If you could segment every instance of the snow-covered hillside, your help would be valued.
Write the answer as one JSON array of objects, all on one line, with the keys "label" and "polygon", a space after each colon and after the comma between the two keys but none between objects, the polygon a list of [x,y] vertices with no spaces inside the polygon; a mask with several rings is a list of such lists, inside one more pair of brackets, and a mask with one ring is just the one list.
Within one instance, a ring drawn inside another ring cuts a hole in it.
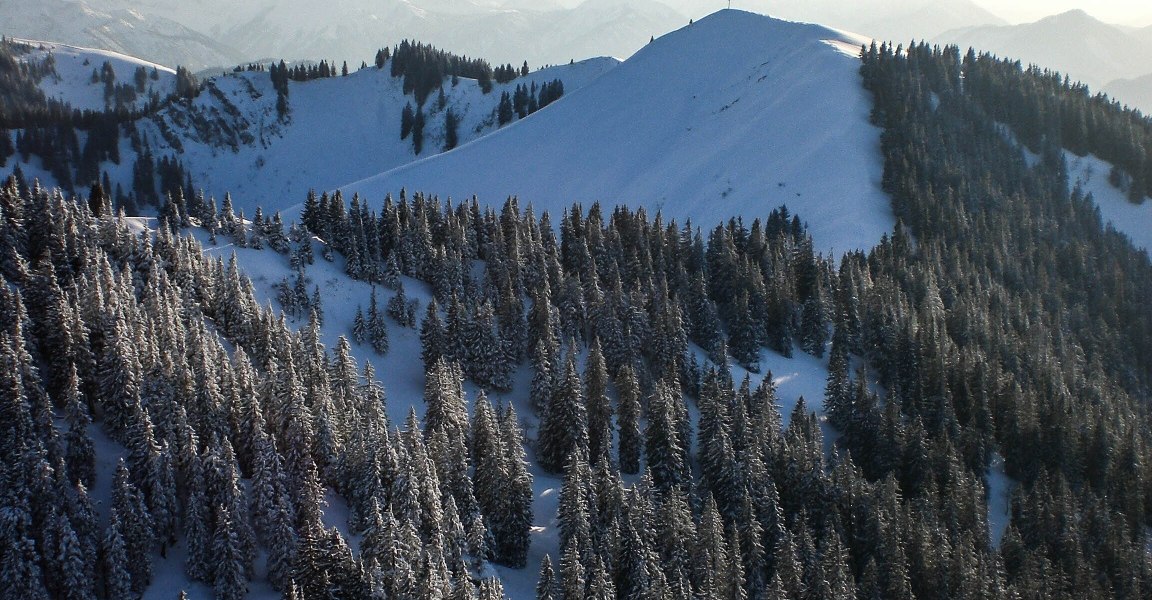
[{"label": "snow-covered hillside", "polygon": [[1068,166],[1069,184],[1073,188],[1078,187],[1086,194],[1091,194],[1101,213],[1102,219],[1119,231],[1127,235],[1136,247],[1152,253],[1152,208],[1146,199],[1145,204],[1135,204],[1129,201],[1125,192],[1111,185],[1108,180],[1109,174],[1113,168],[1111,164],[1091,155],[1081,157],[1065,150],[1065,160]]},{"label": "snow-covered hillside", "polygon": [[[257,206],[273,211],[300,203],[310,189],[331,189],[443,151],[446,114],[450,109],[458,120],[459,144],[470,141],[498,129],[496,110],[503,92],[512,95],[518,86],[539,88],[559,79],[567,94],[579,89],[620,64],[614,58],[596,58],[535,71],[483,93],[475,80],[462,78],[455,84],[445,79],[445,106],[441,108],[435,91],[425,104],[424,144],[420,156],[414,154],[412,138],[401,140],[401,114],[406,104],[416,105],[411,94],[403,94],[402,79],[390,77],[389,66],[352,71],[348,76],[289,82],[288,115],[282,120],[277,113],[277,95],[267,71],[225,73],[205,80],[202,92],[191,103],[175,102],[136,123],[134,127],[154,158],[175,157],[188,170],[196,188],[220,201],[227,192],[235,197],[237,208],[250,212]],[[77,108],[104,110],[104,82],[92,83],[92,69],[100,71],[105,60],[114,68],[116,83],[132,84],[136,68],[142,65],[149,74],[145,92],[137,98],[140,107],[154,90],[164,99],[176,86],[173,70],[112,52],[31,41],[38,50],[26,55],[29,61],[53,53],[58,75],[39,82],[46,95],[67,101]],[[103,160],[99,169],[125,190],[132,190],[133,164],[139,156],[127,139],[121,140],[119,163]],[[28,180],[37,179],[45,186],[57,185],[55,180],[35,156],[19,165]],[[553,108],[548,108],[527,118],[540,118]],[[2,171],[6,177],[13,167],[10,163]],[[150,79],[155,67],[157,80]]]},{"label": "snow-covered hillside", "polygon": [[[923,39],[951,29],[984,25],[1004,25],[1008,23],[971,0],[856,0],[850,3],[839,0],[808,0],[804,2],[789,0],[743,0],[734,4],[739,8],[786,19],[820,23],[868,35],[883,40],[898,40]],[[697,0],[664,0],[692,17],[698,16],[702,3]],[[714,4],[703,10],[715,10]],[[696,7],[692,12],[688,7]]]},{"label": "snow-covered hillside", "polygon": [[[401,140],[401,113],[407,103],[415,104],[411,96],[403,94],[401,79],[390,77],[387,65],[382,71],[371,67],[339,77],[289,83],[289,121],[280,123],[276,110],[276,94],[267,73],[251,72],[231,74],[208,81],[208,90],[194,102],[198,113],[235,120],[238,133],[245,128],[252,139],[222,146],[214,128],[200,133],[187,126],[186,112],[172,108],[140,128],[164,148],[160,124],[177,133],[181,146],[180,159],[190,170],[197,186],[220,199],[226,191],[233,194],[238,208],[276,210],[302,202],[309,189],[329,189],[440,152],[444,143],[444,120],[449,108],[459,120],[458,133],[461,144],[496,130],[495,110],[503,92],[511,92],[519,85],[540,85],[560,78],[566,90],[576,90],[616,66],[614,59],[596,59],[537,71],[506,84],[496,84],[490,94],[483,94],[475,80],[461,79],[457,85],[445,82],[446,107],[439,109],[435,92],[425,105],[424,149],[419,157],[414,154],[412,139]],[[541,118],[553,109],[549,107],[527,118]]]},{"label": "snow-covered hillside", "polygon": [[709,227],[736,214],[751,219],[783,204],[809,222],[819,251],[869,248],[894,226],[889,201],[880,188],[879,130],[869,124],[870,99],[861,87],[856,56],[861,39],[818,26],[787,22],[727,9],[659,39],[581,91],[567,95],[544,113],[453,151],[346,186],[345,190],[374,198],[404,188],[459,198],[477,194],[484,201],[497,204],[510,195],[556,215],[574,202],[634,205]]},{"label": "snow-covered hillside", "polygon": [[105,98],[105,84],[99,80],[93,81],[93,73],[101,73],[104,63],[108,63],[114,74],[114,83],[135,85],[134,78],[138,69],[144,69],[146,76],[142,92],[138,87],[135,108],[144,107],[152,93],[163,99],[175,91],[175,71],[167,67],[112,51],[83,48],[64,44],[29,40],[16,39],[12,41],[30,45],[34,50],[24,55],[20,59],[39,63],[51,56],[54,61],[54,74],[40,81],[40,87],[48,98],[53,98],[67,103],[77,110],[104,111],[109,105]]}]

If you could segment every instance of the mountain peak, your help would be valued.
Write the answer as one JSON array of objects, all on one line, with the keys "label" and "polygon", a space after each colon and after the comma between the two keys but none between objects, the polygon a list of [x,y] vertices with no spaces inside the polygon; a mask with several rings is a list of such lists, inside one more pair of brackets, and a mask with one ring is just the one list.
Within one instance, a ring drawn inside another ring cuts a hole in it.
[{"label": "mountain peak", "polygon": [[375,198],[402,188],[446,197],[465,198],[476,194],[482,201],[495,203],[515,195],[524,203],[557,216],[573,203],[642,206],[651,214],[661,212],[666,220],[715,223],[739,213],[751,221],[782,205],[811,222],[813,239],[821,251],[845,251],[873,246],[895,224],[887,197],[880,188],[882,161],[858,149],[879,147],[878,131],[869,124],[870,98],[859,82],[859,39],[821,26],[786,21],[738,10],[722,10],[653,41],[627,61],[540,112],[470,144],[347,186],[344,190]]},{"label": "mountain peak", "polygon": [[1081,23],[1101,24],[1103,23],[1082,9],[1077,8],[1041,19],[1039,22],[1044,23],[1060,24]]}]

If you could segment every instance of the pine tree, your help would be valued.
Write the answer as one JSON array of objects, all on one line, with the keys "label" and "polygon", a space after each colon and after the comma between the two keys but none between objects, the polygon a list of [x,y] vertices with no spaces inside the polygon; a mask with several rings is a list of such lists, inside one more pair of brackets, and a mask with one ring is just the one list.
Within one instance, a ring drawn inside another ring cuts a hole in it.
[{"label": "pine tree", "polygon": [[444,347],[446,333],[440,319],[438,305],[434,297],[426,307],[425,317],[422,322],[420,331],[421,351],[421,357],[426,371],[431,369],[434,364],[444,356]]},{"label": "pine tree", "polygon": [[577,546],[573,544],[568,546],[563,552],[560,564],[560,571],[557,589],[557,600],[584,600],[585,577],[586,575],[577,550]]},{"label": "pine tree", "polygon": [[91,487],[95,481],[95,450],[94,443],[88,432],[91,420],[88,410],[81,397],[79,382],[75,365],[70,370],[65,401],[66,417],[69,427],[64,439],[67,445],[65,459],[69,481],[81,483],[86,487]]},{"label": "pine tree", "polygon": [[609,456],[611,451],[612,431],[612,408],[607,393],[608,375],[599,341],[594,338],[589,354],[584,375],[585,396],[588,408],[588,429],[589,459],[593,462],[600,460],[601,456]]},{"label": "pine tree", "polygon": [[626,365],[620,370],[617,380],[618,401],[619,453],[619,467],[622,473],[635,474],[639,472],[640,460],[644,441],[639,423],[641,410],[639,385],[630,365]]},{"label": "pine tree", "polygon": [[419,307],[419,300],[412,298],[408,298],[404,292],[403,283],[398,283],[395,287],[397,294],[389,301],[395,303],[396,307],[395,310],[396,314],[401,315],[396,319],[400,324],[407,328],[415,328],[417,323],[417,311]]},{"label": "pine tree", "polygon": [[184,528],[187,547],[186,572],[191,579],[206,582],[212,581],[213,572],[210,560],[212,533],[210,520],[210,513],[202,469],[199,458],[193,458],[193,476],[188,485],[189,489],[186,504],[186,514],[184,520]]},{"label": "pine tree", "polygon": [[371,293],[369,310],[367,320],[367,337],[376,353],[382,355],[386,354],[389,348],[387,325],[384,318],[384,314],[379,310],[377,300],[375,287],[373,287]]},{"label": "pine tree", "polygon": [[509,405],[500,416],[500,424],[503,440],[505,481],[504,492],[500,497],[503,502],[498,528],[493,532],[499,535],[496,539],[496,552],[507,565],[521,569],[526,563],[531,539],[530,534],[533,523],[533,477],[530,473],[523,448],[523,437],[516,412]]},{"label": "pine tree", "polygon": [[557,585],[552,565],[551,555],[546,553],[541,562],[540,572],[536,589],[536,596],[537,600],[554,600],[557,596]]},{"label": "pine tree", "polygon": [[103,540],[102,549],[105,591],[105,595],[110,598],[131,598],[134,587],[128,564],[129,560],[121,522],[117,513],[114,508]]},{"label": "pine tree", "polygon": [[67,518],[62,512],[54,511],[45,540],[46,565],[45,580],[50,585],[53,596],[70,600],[94,600],[94,575],[91,563],[93,557],[85,554],[85,550]]},{"label": "pine tree", "polygon": [[367,326],[362,309],[358,305],[356,314],[354,318],[352,330],[351,332],[353,341],[359,345],[364,344],[368,338]]},{"label": "pine tree", "polygon": [[587,453],[588,429],[586,408],[581,390],[581,383],[576,367],[575,348],[569,351],[563,379],[558,382],[542,420],[537,441],[537,451],[538,461],[542,468],[554,473],[560,472],[571,455],[576,452]]},{"label": "pine tree", "polygon": [[648,403],[648,421],[645,433],[645,453],[647,457],[647,465],[657,489],[663,489],[685,483],[687,466],[684,460],[685,453],[675,408],[676,399],[671,385],[665,382],[657,382]]},{"label": "pine tree", "polygon": [[118,465],[113,486],[113,504],[118,516],[127,559],[125,565],[131,576],[132,591],[141,592],[151,583],[152,575],[151,558],[156,539],[153,520],[146,507],[142,496],[136,486],[131,483],[128,470],[121,461]]},{"label": "pine tree", "polygon": [[450,107],[445,113],[445,117],[444,128],[445,134],[444,151],[448,151],[453,149],[459,144],[458,130],[459,119]]},{"label": "pine tree", "polygon": [[245,559],[243,547],[230,511],[225,505],[219,505],[216,511],[217,517],[216,530],[213,542],[213,555],[215,566],[214,590],[216,598],[224,600],[238,600],[246,597],[248,589],[246,573],[249,569]]},{"label": "pine tree", "polygon": [[47,600],[50,596],[44,585],[44,577],[40,565],[40,557],[36,547],[37,543],[32,531],[32,521],[27,504],[27,494],[18,494],[23,490],[16,489],[17,495],[10,500],[5,499],[5,512],[3,516],[5,532],[4,552],[0,554],[0,582],[4,587],[4,594],[12,594],[14,598],[31,598],[37,600]]}]

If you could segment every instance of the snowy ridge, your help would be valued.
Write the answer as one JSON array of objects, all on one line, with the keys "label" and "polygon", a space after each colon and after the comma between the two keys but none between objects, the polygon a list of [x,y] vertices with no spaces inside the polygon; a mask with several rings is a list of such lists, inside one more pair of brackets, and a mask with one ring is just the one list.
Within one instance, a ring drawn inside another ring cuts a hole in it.
[{"label": "snowy ridge", "polygon": [[[228,72],[204,80],[204,90],[190,104],[175,102],[135,124],[153,157],[174,156],[187,168],[196,187],[220,201],[227,192],[235,196],[237,208],[251,213],[258,205],[271,212],[301,203],[310,189],[330,189],[443,151],[445,113],[450,108],[457,118],[460,144],[497,130],[496,108],[504,91],[511,95],[517,86],[538,86],[560,79],[569,94],[616,67],[618,60],[602,57],[539,70],[504,84],[494,84],[491,93],[483,94],[476,80],[461,78],[455,86],[445,80],[446,107],[439,109],[435,91],[425,105],[424,149],[415,156],[411,137],[400,140],[401,112],[414,98],[403,93],[401,78],[390,77],[389,66],[352,71],[348,76],[289,82],[289,117],[281,121],[276,110],[277,96],[267,72]],[[50,43],[32,42],[45,48],[30,55],[53,53],[60,76],[40,82],[46,94],[69,101],[76,108],[104,110],[103,83],[91,83],[91,72],[108,60],[116,72],[116,83],[131,83],[136,67],[157,68],[158,81],[148,80],[148,92],[159,91],[162,98],[176,86],[173,70],[117,53]],[[120,145],[121,163],[103,162],[100,169],[109,174],[112,184],[132,190],[132,166],[138,155],[125,138]],[[19,166],[29,181],[37,179],[46,187],[57,183],[35,158]],[[553,107],[528,116],[537,119]],[[11,162],[2,170],[5,176],[13,169]]]},{"label": "snowy ridge", "polygon": [[895,224],[887,197],[880,189],[879,131],[867,122],[871,103],[859,80],[858,60],[843,49],[858,48],[863,39],[815,25],[787,22],[727,9],[659,39],[587,87],[560,100],[548,112],[446,154],[348,185],[343,190],[379,199],[404,187],[456,198],[478,195],[483,202],[498,203],[510,195],[556,215],[575,202],[644,206],[649,212],[710,226],[738,214],[750,219],[781,205],[811,221],[811,233],[820,252],[872,247]]},{"label": "snowy ridge", "polygon": [[[442,151],[445,115],[450,108],[459,120],[458,133],[461,144],[496,130],[495,110],[503,92],[511,93],[517,85],[541,84],[560,78],[569,94],[617,65],[614,59],[601,58],[537,71],[506,84],[496,84],[490,94],[483,94],[475,80],[461,78],[457,86],[445,81],[446,108],[438,108],[435,92],[425,105],[424,149],[419,157],[413,153],[412,139],[400,140],[400,115],[405,105],[416,103],[402,92],[402,79],[390,77],[388,70],[371,67],[339,77],[289,83],[289,121],[280,123],[276,111],[276,94],[267,73],[232,73],[208,81],[209,90],[194,101],[200,114],[235,113],[233,118],[247,122],[250,139],[228,147],[189,132],[172,109],[145,126],[152,140],[164,141],[159,122],[180,134],[180,158],[190,170],[197,186],[219,199],[228,191],[249,214],[258,205],[269,211],[282,209],[302,202],[309,189],[329,189]],[[528,117],[535,120],[553,109],[549,107]]]},{"label": "snowy ridge", "polygon": [[146,104],[150,94],[155,93],[161,98],[166,97],[175,90],[175,71],[165,66],[112,51],[87,48],[59,43],[13,38],[13,42],[33,46],[33,51],[20,57],[22,61],[40,62],[52,55],[55,62],[55,75],[47,77],[40,82],[40,87],[48,98],[53,98],[67,103],[76,109],[99,111],[106,109],[104,97],[104,84],[98,81],[93,83],[91,79],[93,71],[99,72],[104,62],[109,63],[115,74],[115,82],[132,84],[136,69],[143,67],[150,75],[154,69],[158,79],[148,78],[144,92],[138,95],[135,105],[138,109]]}]

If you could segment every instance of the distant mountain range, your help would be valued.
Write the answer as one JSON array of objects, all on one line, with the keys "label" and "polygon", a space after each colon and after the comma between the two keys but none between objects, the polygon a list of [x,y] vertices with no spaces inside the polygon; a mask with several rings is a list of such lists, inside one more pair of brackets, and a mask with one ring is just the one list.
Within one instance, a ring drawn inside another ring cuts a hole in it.
[{"label": "distant mountain range", "polygon": [[117,51],[174,66],[183,65],[194,71],[263,59],[348,61],[352,66],[371,60],[378,48],[394,46],[403,39],[418,39],[502,64],[528,62],[533,68],[596,56],[629,56],[655,35],[659,35],[687,23],[688,17],[655,0],[592,0],[568,9],[557,3],[501,2],[497,0],[472,1],[338,0],[321,4],[304,0],[233,2],[217,0],[142,0],[49,0],[0,6],[0,34],[48,40]]},{"label": "distant mountain range", "polygon": [[111,6],[112,2],[88,2],[84,0],[39,0],[35,2],[0,2],[0,34],[10,37],[44,40],[112,51],[153,61],[173,67],[180,65],[196,70],[211,65],[228,65],[236,63],[242,55],[234,48],[171,19],[126,7]]}]

